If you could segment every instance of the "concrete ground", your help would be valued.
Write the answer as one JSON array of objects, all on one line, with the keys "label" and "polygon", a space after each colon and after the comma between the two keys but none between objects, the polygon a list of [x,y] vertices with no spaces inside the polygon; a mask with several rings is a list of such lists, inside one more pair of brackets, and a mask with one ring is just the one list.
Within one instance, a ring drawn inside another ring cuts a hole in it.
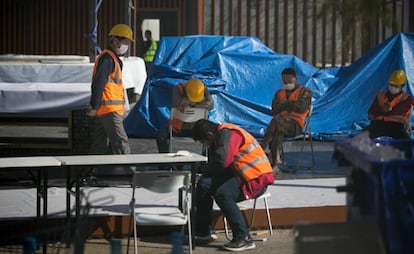
[{"label": "concrete ground", "polygon": [[[290,254],[294,253],[294,241],[293,234],[291,229],[275,229],[273,237],[272,237],[266,241],[255,241],[256,248],[251,250],[245,251],[242,253],[267,253]],[[159,236],[146,236],[138,240],[138,253],[143,254],[151,254],[155,253],[160,254],[172,254],[172,247],[170,235],[161,235]],[[104,239],[88,239],[85,243],[82,254],[111,254],[111,241]],[[194,254],[229,253],[229,251],[223,249],[222,245],[228,242],[223,231],[222,233],[217,233],[218,239],[210,244],[196,247],[193,251]],[[73,244],[70,248],[66,248],[64,244],[58,243],[50,243],[47,248],[47,253],[76,253]],[[13,245],[11,246],[4,246],[0,247],[0,253],[22,253],[22,245]],[[121,241],[121,253],[127,253],[127,238],[113,239],[116,241]],[[131,238],[129,253],[134,253],[133,242],[133,238]],[[184,253],[189,253],[188,245],[183,246]],[[35,253],[42,253],[42,249],[40,247]]]},{"label": "concrete ground", "polygon": [[[245,253],[267,253],[290,254],[294,253],[294,243],[292,229],[279,229],[274,232],[274,236],[266,241],[255,241],[256,247],[255,249],[242,252]],[[169,235],[164,236],[152,237],[143,237],[138,243],[138,252],[142,254],[149,253],[170,254],[172,250],[171,240]],[[224,233],[218,233],[218,239],[210,244],[201,246],[197,246],[193,253],[201,253],[205,254],[214,253],[228,253],[230,252],[222,248],[223,244],[228,242]],[[85,253],[109,253],[102,249],[103,252],[95,252],[97,247],[102,246],[102,247],[106,246],[106,250],[110,250],[110,245],[107,241],[100,239],[95,240],[88,240],[85,247]],[[127,243],[127,239],[122,239],[122,253],[126,253]],[[188,247],[186,244],[183,248],[186,253],[188,253]],[[130,253],[133,253],[133,249],[131,245]]]}]

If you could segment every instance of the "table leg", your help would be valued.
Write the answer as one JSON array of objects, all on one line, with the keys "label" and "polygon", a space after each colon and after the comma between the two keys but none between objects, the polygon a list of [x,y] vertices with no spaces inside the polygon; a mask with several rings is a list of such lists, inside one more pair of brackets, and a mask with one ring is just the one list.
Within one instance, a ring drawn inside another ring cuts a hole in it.
[{"label": "table leg", "polygon": [[75,216],[76,222],[79,217],[80,213],[81,200],[80,199],[80,171],[78,168],[77,171],[75,174]]},{"label": "table leg", "polygon": [[43,170],[43,217],[46,221],[47,219],[47,205],[48,187],[48,173],[47,169],[43,169],[42,172]]},{"label": "table leg", "polygon": [[[45,227],[46,229],[48,226],[48,220],[47,222],[48,216],[47,202],[48,200],[48,170],[46,169],[42,169],[43,173],[43,219]],[[45,239],[43,239],[43,254],[46,254],[47,252],[47,247],[48,233],[45,233]],[[48,232],[48,231],[49,230],[45,231]]]},{"label": "table leg", "polygon": [[41,205],[42,189],[41,185],[42,173],[42,169],[39,169],[37,172],[37,179],[35,179],[36,187],[36,217],[39,218],[40,218],[41,210]]},{"label": "table leg", "polygon": [[67,168],[66,171],[66,217],[67,223],[69,219],[70,221],[71,211],[70,213],[70,208],[71,190],[71,171],[68,166]]},{"label": "table leg", "polygon": [[71,208],[70,204],[71,196],[71,190],[72,186],[71,181],[71,172],[70,167],[66,167],[66,222],[67,228],[66,247],[69,248],[70,246],[70,237],[72,233],[71,224]]},{"label": "table leg", "polygon": [[192,163],[191,166],[191,211],[191,222],[192,230],[191,228],[192,233],[191,235],[192,247],[193,245],[192,249],[195,250],[196,244],[195,244],[196,224],[195,208],[196,198],[196,181],[197,167],[197,163]]}]

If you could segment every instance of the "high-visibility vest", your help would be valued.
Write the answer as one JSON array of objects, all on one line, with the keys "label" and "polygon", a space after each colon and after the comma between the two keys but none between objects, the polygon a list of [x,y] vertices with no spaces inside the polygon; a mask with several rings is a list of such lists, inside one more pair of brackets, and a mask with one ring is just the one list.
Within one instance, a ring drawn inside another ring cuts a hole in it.
[{"label": "high-visibility vest", "polygon": [[112,112],[116,112],[120,114],[120,115],[124,115],[125,110],[124,108],[125,98],[124,89],[122,83],[122,71],[120,65],[116,56],[112,51],[105,49],[96,59],[94,68],[93,73],[93,78],[96,73],[96,69],[99,58],[105,54],[109,54],[112,58],[115,64],[113,71],[109,74],[107,82],[105,85],[101,100],[101,104],[97,111],[97,116],[103,115]]},{"label": "high-visibility vest", "polygon": [[[386,102],[390,104],[390,107],[394,108],[396,105],[405,100],[409,98],[409,95],[403,92],[401,93],[397,96],[390,102],[386,99],[386,90],[379,90],[377,94],[377,99],[378,105],[383,108]],[[400,123],[407,124],[409,123],[412,109],[411,106],[404,114],[400,115],[396,115],[378,116],[374,118],[376,120],[380,120],[390,122],[396,122]]]},{"label": "high-visibility vest", "polygon": [[270,163],[265,153],[259,144],[253,136],[246,131],[236,125],[228,123],[223,124],[219,125],[218,130],[224,129],[225,128],[230,129],[237,130],[243,135],[244,139],[244,144],[240,147],[237,155],[236,155],[232,165],[237,171],[247,182],[253,179],[257,178],[263,174],[272,172],[272,168]]},{"label": "high-visibility vest", "polygon": [[[283,111],[277,114],[290,119],[296,121],[303,129],[307,114],[308,115],[309,111],[309,109],[304,112],[293,112]],[[300,86],[289,96],[291,97],[287,98],[286,90],[284,89],[278,91],[277,95],[279,99],[279,101],[283,102],[288,100],[291,101],[297,101],[305,88],[301,86]]]},{"label": "high-visibility vest", "polygon": [[154,39],[150,38],[151,43],[149,48],[144,54],[144,61],[147,62],[152,62],[156,53],[157,47],[157,43]]}]

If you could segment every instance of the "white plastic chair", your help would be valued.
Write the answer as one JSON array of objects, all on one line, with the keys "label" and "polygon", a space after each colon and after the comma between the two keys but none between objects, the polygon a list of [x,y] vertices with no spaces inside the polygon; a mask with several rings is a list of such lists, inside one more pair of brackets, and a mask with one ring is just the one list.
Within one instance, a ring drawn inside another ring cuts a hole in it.
[{"label": "white plastic chair", "polygon": [[[289,169],[294,169],[292,170],[301,169],[309,169],[313,172],[315,164],[315,160],[314,153],[312,138],[310,125],[313,106],[311,105],[310,109],[306,118],[302,133],[294,137],[288,138],[289,137],[284,138],[282,143],[281,150],[283,161],[283,165]],[[293,145],[293,142],[297,142],[301,142],[300,149],[301,156],[296,156],[295,163],[290,163],[286,155],[284,147],[284,142],[289,142]],[[304,163],[300,164],[301,158],[303,159],[306,158],[304,148],[308,139],[309,141],[311,157],[311,163]]]},{"label": "white plastic chair", "polygon": [[[255,238],[253,239],[256,240],[260,240],[265,241],[271,237],[273,236],[273,232],[271,219],[269,207],[268,203],[268,199],[271,195],[271,194],[267,189],[263,194],[257,197],[253,200],[253,209],[251,218],[250,223],[250,230],[254,229],[255,223],[254,225],[256,213],[256,207],[257,201],[262,199],[263,200],[266,212],[268,227],[268,233],[267,237]],[[225,216],[223,216],[223,220],[225,233],[227,239],[231,241],[231,239],[227,223],[227,220]]]},{"label": "white plastic chair", "polygon": [[[177,108],[173,108],[172,107],[170,116],[169,133],[169,152],[173,152],[173,123],[175,119],[179,120],[186,123],[194,123],[199,120],[202,119],[207,119],[208,117],[208,110],[204,108],[188,107],[186,107],[183,113]],[[206,149],[203,145],[203,153],[204,155]]]},{"label": "white plastic chair", "polygon": [[[190,211],[191,207],[190,202],[190,172],[182,171],[134,171],[133,173],[132,190],[133,188],[132,197],[130,203],[131,218],[133,219],[134,247],[134,253],[138,254],[137,237],[137,225],[154,226],[171,226],[178,225],[182,226],[182,232],[187,223],[188,229],[188,234],[189,252],[192,253],[192,240]],[[140,187],[156,193],[164,193],[175,192],[179,193],[179,198],[178,205],[174,207],[170,205],[157,205],[140,207],[136,202],[135,197],[135,189]],[[129,236],[128,239],[128,245],[127,249],[129,250]],[[131,232],[131,226],[130,224],[129,235]]]}]

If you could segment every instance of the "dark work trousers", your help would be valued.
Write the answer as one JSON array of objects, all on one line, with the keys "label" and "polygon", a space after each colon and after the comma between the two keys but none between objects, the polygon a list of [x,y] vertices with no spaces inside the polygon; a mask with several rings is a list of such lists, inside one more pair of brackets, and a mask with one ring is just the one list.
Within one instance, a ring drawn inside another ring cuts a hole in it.
[{"label": "dark work trousers", "polygon": [[123,124],[124,117],[115,112],[112,112],[107,114],[97,117],[98,123],[94,125],[94,128],[92,132],[92,139],[90,149],[90,154],[130,154],[130,147],[128,141],[128,137],[125,131]]},{"label": "dark work trousers", "polygon": [[397,139],[411,139],[411,130],[405,125],[403,123],[391,122],[376,120],[372,120],[369,126],[368,126],[363,130],[365,131],[369,131],[370,138],[375,138],[384,136],[389,137],[391,137]]},{"label": "dark work trousers", "polygon": [[[233,237],[237,239],[243,238],[249,235],[249,231],[244,217],[237,204],[237,202],[243,201],[244,197],[241,190],[241,186],[239,180],[231,173],[222,173],[213,177],[207,176],[202,176],[198,182],[196,190],[196,236],[206,236],[211,234],[213,199],[214,199],[229,222],[231,228],[233,233]],[[223,169],[223,171],[228,171],[228,169]]]},{"label": "dark work trousers", "polygon": [[271,152],[270,161],[272,166],[282,163],[281,158],[281,154],[282,144],[284,137],[294,137],[298,135],[303,131],[299,124],[292,120],[291,119],[279,116],[273,117],[266,130],[264,138],[261,144],[264,149],[268,144]]}]

